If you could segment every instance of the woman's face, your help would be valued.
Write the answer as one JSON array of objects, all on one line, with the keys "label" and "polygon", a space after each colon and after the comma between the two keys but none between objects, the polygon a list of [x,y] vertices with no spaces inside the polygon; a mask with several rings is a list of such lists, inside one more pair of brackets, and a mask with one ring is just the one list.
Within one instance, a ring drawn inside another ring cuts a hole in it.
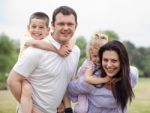
[{"label": "woman's face", "polygon": [[102,60],[102,66],[105,71],[107,75],[107,76],[112,77],[113,77],[119,72],[120,68],[120,62],[118,54],[114,51],[112,50],[107,50],[103,53]]}]

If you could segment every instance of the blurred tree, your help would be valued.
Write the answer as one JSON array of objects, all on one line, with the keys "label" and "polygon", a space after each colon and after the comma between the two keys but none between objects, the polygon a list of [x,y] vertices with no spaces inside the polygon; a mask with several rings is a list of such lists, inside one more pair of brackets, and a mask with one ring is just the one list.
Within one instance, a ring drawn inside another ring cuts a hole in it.
[{"label": "blurred tree", "polygon": [[[134,44],[129,41],[125,41],[123,42],[125,46],[127,49],[129,57],[130,63],[131,65],[135,66],[139,69],[140,75],[140,76],[144,76],[145,72],[148,75],[150,75],[150,48],[143,48],[145,47],[136,48]],[[78,67],[81,65],[86,58],[86,47],[87,43],[85,38],[82,36],[81,36],[77,38],[76,44],[79,46],[81,53],[80,59]],[[107,35],[108,35],[109,39],[109,41],[112,40],[119,40],[119,36],[114,31],[110,30],[104,30],[106,31],[102,31]]]},{"label": "blurred tree", "polygon": [[109,40],[109,41],[114,40],[119,40],[119,38],[118,34],[111,30],[105,30],[104,33],[108,36]]},{"label": "blurred tree", "polygon": [[145,47],[136,48],[132,43],[128,41],[125,41],[123,42],[126,47],[128,52],[129,58],[131,65],[133,65],[137,67],[138,67],[140,74],[140,76],[144,76],[144,72],[145,73],[150,76],[150,48],[143,48]]},{"label": "blurred tree", "polygon": [[78,67],[81,66],[81,65],[86,58],[86,47],[87,43],[85,38],[83,36],[79,36],[78,38],[77,36],[76,44],[76,46],[77,44],[80,49],[80,58],[79,62]]},{"label": "blurred tree", "polygon": [[145,61],[144,66],[144,70],[143,68],[144,72],[144,77],[150,77],[150,55],[146,56],[146,57],[144,61]]},{"label": "blurred tree", "polygon": [[7,75],[12,67],[16,61],[17,60],[17,56],[18,56],[16,47],[13,42],[15,41],[9,39],[8,36],[7,36],[3,33],[1,34],[0,35],[0,84],[1,82],[0,86],[1,84],[0,88],[2,88],[2,84],[4,84],[7,77]]}]

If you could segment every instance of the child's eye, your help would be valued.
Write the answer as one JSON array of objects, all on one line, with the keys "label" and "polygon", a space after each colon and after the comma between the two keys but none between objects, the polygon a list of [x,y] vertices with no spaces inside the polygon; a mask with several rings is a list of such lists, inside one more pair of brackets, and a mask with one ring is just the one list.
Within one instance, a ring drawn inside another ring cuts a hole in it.
[{"label": "child's eye", "polygon": [[32,26],[32,28],[36,28],[36,26]]},{"label": "child's eye", "polygon": [[41,26],[40,29],[43,29],[45,27]]}]

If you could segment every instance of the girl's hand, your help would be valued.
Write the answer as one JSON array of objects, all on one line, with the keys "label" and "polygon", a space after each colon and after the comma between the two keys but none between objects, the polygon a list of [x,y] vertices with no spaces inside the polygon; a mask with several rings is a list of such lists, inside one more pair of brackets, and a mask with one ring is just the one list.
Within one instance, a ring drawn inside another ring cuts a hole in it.
[{"label": "girl's hand", "polygon": [[104,79],[104,83],[106,83],[112,80],[111,79],[109,76],[105,76]]}]

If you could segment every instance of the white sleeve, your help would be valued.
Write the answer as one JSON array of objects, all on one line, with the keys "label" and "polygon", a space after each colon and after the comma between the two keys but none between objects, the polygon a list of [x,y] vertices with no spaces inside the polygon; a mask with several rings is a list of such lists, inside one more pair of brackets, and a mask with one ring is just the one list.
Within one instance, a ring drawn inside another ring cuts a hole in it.
[{"label": "white sleeve", "polygon": [[133,87],[137,84],[139,75],[138,69],[136,67],[132,66],[130,66],[130,72],[131,84],[132,88]]},{"label": "white sleeve", "polygon": [[20,49],[19,58],[21,56],[23,51],[26,49],[25,44],[26,41],[28,40],[35,39],[29,36],[25,36],[21,38],[20,41]]},{"label": "white sleeve", "polygon": [[30,47],[26,49],[20,57],[17,62],[13,68],[13,70],[25,77],[28,77],[38,65],[40,61],[41,57],[41,56],[40,52],[41,53],[40,49]]}]

